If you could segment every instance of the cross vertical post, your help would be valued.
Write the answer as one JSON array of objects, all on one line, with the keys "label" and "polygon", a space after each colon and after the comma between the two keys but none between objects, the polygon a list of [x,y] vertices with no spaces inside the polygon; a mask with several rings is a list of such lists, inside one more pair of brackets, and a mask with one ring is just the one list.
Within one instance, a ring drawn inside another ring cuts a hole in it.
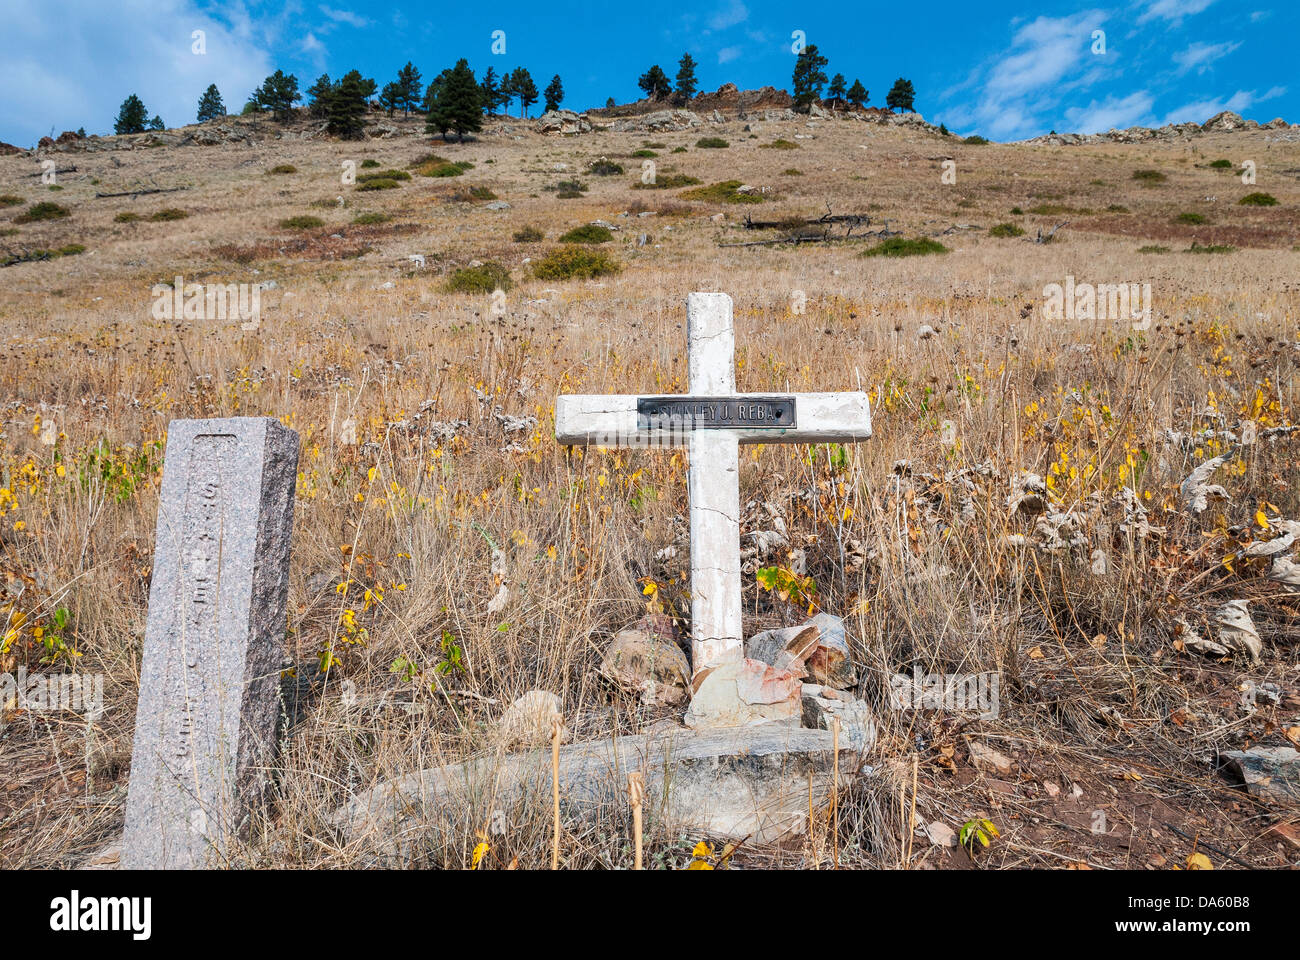
[{"label": "cross vertical post", "polygon": [[[743,658],[742,597],[736,586],[741,582],[740,559],[738,436],[731,430],[700,430],[689,433],[688,495],[690,501],[692,626],[692,673],[697,675],[704,669]],[[726,293],[691,293],[687,301],[689,389],[693,395],[735,395],[734,352],[734,330],[731,299]]]}]

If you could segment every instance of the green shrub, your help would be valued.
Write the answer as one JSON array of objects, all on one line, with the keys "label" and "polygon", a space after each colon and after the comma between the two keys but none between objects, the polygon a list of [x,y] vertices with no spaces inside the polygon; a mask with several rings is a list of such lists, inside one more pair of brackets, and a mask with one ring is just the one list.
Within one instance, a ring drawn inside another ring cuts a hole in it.
[{"label": "green shrub", "polygon": [[115,215],[114,222],[121,223],[129,223],[136,222],[142,219],[139,213],[128,211],[123,211]]},{"label": "green shrub", "polygon": [[580,191],[569,189],[562,189],[556,195],[558,199],[575,199],[580,198],[584,195]]},{"label": "green shrub", "polygon": [[730,180],[703,187],[699,187],[683,192],[680,196],[686,199],[725,203],[762,203],[765,198],[760,194],[748,192],[744,193],[738,192],[738,188],[744,185],[741,180]]},{"label": "green shrub", "polygon": [[62,185],[54,184],[48,186],[48,190],[55,192],[61,191],[64,189]]},{"label": "green shrub", "polygon": [[14,218],[14,223],[26,223],[51,220],[64,218],[70,216],[70,211],[58,204],[48,201],[42,201],[32,205],[22,214]]},{"label": "green shrub", "polygon": [[695,144],[697,148],[703,148],[716,149],[729,147],[729,142],[720,137],[705,137],[698,140]]},{"label": "green shrub", "polygon": [[509,272],[505,267],[493,260],[477,266],[458,269],[448,278],[445,287],[448,292],[490,294],[498,289],[505,290],[510,289],[511,283]]},{"label": "green shrub", "polygon": [[549,188],[557,191],[562,194],[567,192],[580,193],[585,193],[588,189],[587,185],[578,180],[574,179],[561,181]]},{"label": "green shrub", "polygon": [[1002,223],[990,228],[989,235],[994,237],[1009,238],[1022,236],[1025,234],[1025,230],[1015,224],[1007,223]]},{"label": "green shrub", "polygon": [[533,264],[533,275],[539,279],[548,280],[563,280],[575,278],[586,279],[619,273],[621,266],[607,254],[602,251],[590,250],[577,246],[569,246],[554,251]]},{"label": "green shrub", "polygon": [[799,144],[779,137],[778,139],[768,144],[759,144],[760,148],[771,149],[788,150],[799,149]]},{"label": "green shrub", "polygon": [[652,149],[664,149],[668,146],[664,143],[660,142],[643,141],[643,146]]},{"label": "green shrub", "polygon": [[412,178],[408,172],[399,170],[389,169],[360,175],[355,179],[360,183],[381,179],[387,179],[397,181],[408,181]]},{"label": "green shrub", "polygon": [[594,224],[588,224],[570,230],[559,237],[559,242],[569,244],[598,244],[613,241],[613,235],[608,228]]},{"label": "green shrub", "polygon": [[1254,206],[1275,206],[1279,204],[1278,200],[1270,194],[1262,192],[1253,192],[1243,197],[1238,201],[1239,205]]},{"label": "green shrub", "polygon": [[366,212],[357,215],[352,222],[357,225],[373,225],[387,222],[392,219],[390,215],[379,212]]},{"label": "green shrub", "polygon": [[1014,206],[1009,212],[1013,215],[1023,215],[1024,211],[1018,206]]},{"label": "green shrub", "polygon": [[942,244],[930,238],[911,238],[891,237],[864,252],[862,256],[875,256],[900,257],[946,253],[949,249]]},{"label": "green shrub", "polygon": [[310,215],[298,215],[280,221],[279,226],[283,229],[288,229],[301,230],[318,228],[324,226],[324,221],[316,216]]},{"label": "green shrub", "polygon": [[688,152],[686,147],[682,146],[678,146],[671,151],[675,154],[680,153],[684,153]]},{"label": "green shrub", "polygon": [[267,173],[271,175],[283,175],[298,173],[296,166],[289,164],[279,164],[269,169]]},{"label": "green shrub", "polygon": [[639,149],[631,153],[631,157],[636,158],[652,158],[660,156],[656,151],[648,149]]},{"label": "green shrub", "polygon": [[86,248],[83,244],[73,243],[59,248],[54,252],[59,256],[70,256],[80,254],[84,252]]},{"label": "green shrub", "polygon": [[969,145],[986,145],[990,142],[984,137],[980,135],[971,135],[962,140],[963,143]]},{"label": "green shrub", "polygon": [[1207,223],[1207,218],[1201,214],[1193,212],[1183,212],[1178,215],[1176,219],[1179,223],[1198,225]]},{"label": "green shrub", "polygon": [[9,207],[19,205],[23,202],[22,198],[12,194],[0,194],[0,207]]},{"label": "green shrub", "polygon": [[389,178],[375,178],[373,179],[359,180],[354,188],[358,191],[372,191],[394,189],[400,186],[397,180]]},{"label": "green shrub", "polygon": [[1202,245],[1193,241],[1193,245],[1184,252],[1199,254],[1223,254],[1235,252],[1236,248],[1230,245]]},{"label": "green shrub", "polygon": [[1138,248],[1137,252],[1143,254],[1159,254],[1168,253],[1170,249],[1169,247],[1158,245],[1147,245],[1142,247]]},{"label": "green shrub", "polygon": [[380,166],[379,162],[372,158],[366,158],[360,165],[362,169],[376,168]]},{"label": "green shrub", "polygon": [[515,243],[534,243],[544,240],[544,235],[543,231],[533,226],[528,225],[515,232],[512,237]]},{"label": "green shrub", "polygon": [[1230,160],[1221,158],[1213,161],[1208,164],[1209,167],[1215,169],[1233,169],[1233,164]]},{"label": "green shrub", "polygon": [[468,161],[461,161],[453,162],[434,154],[427,154],[413,161],[411,167],[418,174],[423,176],[439,178],[460,176],[466,171],[473,168],[474,164]]},{"label": "green shrub", "polygon": [[788,176],[803,176],[803,172],[796,168],[788,168],[783,171],[783,175]]},{"label": "green shrub", "polygon": [[674,173],[665,175],[657,175],[655,181],[651,183],[637,183],[633,185],[634,189],[673,189],[701,184],[702,180],[682,173]]},{"label": "green shrub", "polygon": [[497,195],[489,188],[485,186],[473,186],[468,189],[467,194],[469,200],[476,201],[490,201],[498,199]]},{"label": "green shrub", "polygon": [[624,173],[624,169],[622,165],[604,158],[602,158],[590,164],[589,171],[592,175],[603,176],[618,175]]},{"label": "green shrub", "polygon": [[1126,214],[1132,212],[1126,206],[1118,204],[1111,204],[1106,208],[1108,212],[1121,213]]},{"label": "green shrub", "polygon": [[185,211],[178,208],[164,208],[153,213],[148,219],[152,222],[164,222],[175,221],[187,218],[189,214]]},{"label": "green shrub", "polygon": [[1164,182],[1168,179],[1165,174],[1157,170],[1151,169],[1141,169],[1133,171],[1131,178],[1146,185]]}]

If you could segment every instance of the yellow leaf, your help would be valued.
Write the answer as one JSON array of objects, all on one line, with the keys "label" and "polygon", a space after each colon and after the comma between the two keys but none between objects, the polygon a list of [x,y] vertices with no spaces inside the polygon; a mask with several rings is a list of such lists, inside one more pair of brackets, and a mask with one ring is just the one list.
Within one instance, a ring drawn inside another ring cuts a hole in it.
[{"label": "yellow leaf", "polygon": [[1188,870],[1214,870],[1213,866],[1210,860],[1204,854],[1198,853],[1194,853],[1187,858],[1186,866]]},{"label": "yellow leaf", "polygon": [[1265,530],[1270,529],[1270,525],[1262,508],[1255,513],[1255,520],[1260,527]]},{"label": "yellow leaf", "polygon": [[657,590],[657,586],[653,581],[647,584],[643,590],[643,595],[648,596],[652,596],[656,594]]},{"label": "yellow leaf", "polygon": [[696,858],[711,856],[713,852],[713,848],[707,842],[701,841],[695,845],[692,854]]},{"label": "yellow leaf", "polygon": [[485,842],[480,842],[475,846],[472,856],[472,864],[471,869],[476,870],[490,849],[489,844]]},{"label": "yellow leaf", "polygon": [[706,861],[700,860],[693,860],[686,869],[689,870],[712,870],[715,868]]}]

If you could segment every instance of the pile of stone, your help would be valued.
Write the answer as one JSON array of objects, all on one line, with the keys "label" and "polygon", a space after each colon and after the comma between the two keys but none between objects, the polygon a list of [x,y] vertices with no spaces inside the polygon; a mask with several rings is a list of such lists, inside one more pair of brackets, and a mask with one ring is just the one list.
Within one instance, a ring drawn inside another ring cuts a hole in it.
[{"label": "pile of stone", "polygon": [[744,658],[693,672],[672,620],[661,614],[644,617],[617,633],[606,652],[600,668],[601,674],[622,688],[637,691],[648,705],[680,706],[690,701],[683,720],[691,728],[733,727],[766,722],[828,730],[839,720],[844,747],[864,754],[875,743],[876,727],[870,708],[852,693],[858,679],[843,619],[823,612],[798,625],[759,632],[746,641]]}]

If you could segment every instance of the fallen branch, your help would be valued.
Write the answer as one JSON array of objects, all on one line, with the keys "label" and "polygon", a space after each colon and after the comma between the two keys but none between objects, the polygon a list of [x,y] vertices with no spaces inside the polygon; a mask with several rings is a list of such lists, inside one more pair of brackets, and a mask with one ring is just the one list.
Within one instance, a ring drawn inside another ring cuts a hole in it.
[{"label": "fallen branch", "polygon": [[181,191],[187,189],[187,187],[177,187],[175,188],[151,188],[121,192],[105,193],[96,193],[95,198],[105,198],[146,195]]},{"label": "fallen branch", "polygon": [[1040,244],[1050,243],[1054,236],[1059,229],[1069,224],[1069,220],[1058,224],[1045,236],[1039,227],[1036,238],[1033,242]]},{"label": "fallen branch", "polygon": [[7,267],[26,262],[37,262],[53,259],[53,255],[51,251],[45,250],[39,250],[35,251],[23,251],[20,253],[10,253],[2,260],[0,260],[0,268]]},{"label": "fallen branch", "polygon": [[[68,173],[77,172],[77,169],[74,165],[66,168],[57,168],[52,172],[57,175]],[[51,171],[43,171],[27,174],[26,177],[31,178],[44,176]]]}]

